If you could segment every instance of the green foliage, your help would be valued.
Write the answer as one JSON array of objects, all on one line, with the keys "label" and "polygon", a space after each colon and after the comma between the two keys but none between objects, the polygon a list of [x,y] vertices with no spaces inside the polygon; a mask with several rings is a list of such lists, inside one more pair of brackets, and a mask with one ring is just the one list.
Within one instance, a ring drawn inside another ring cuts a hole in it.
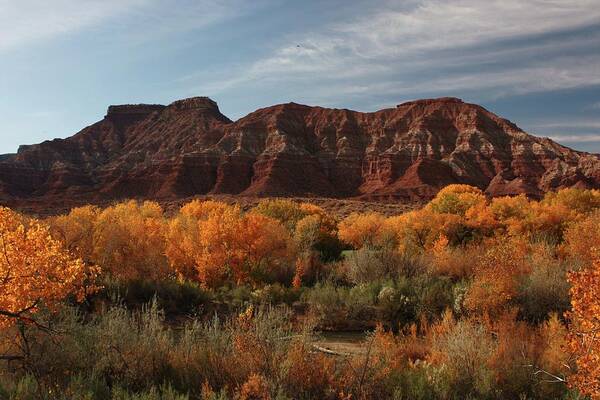
[{"label": "green foliage", "polygon": [[252,292],[252,302],[259,305],[269,305],[284,304],[291,305],[300,299],[301,292],[299,289],[286,287],[278,283],[270,285],[265,285],[264,287],[257,289]]},{"label": "green foliage", "polygon": [[[12,384],[12,389],[8,392],[0,392],[0,399],[5,400],[188,400],[191,398],[186,394],[181,394],[168,385],[152,386],[150,389],[139,392],[132,392],[119,386],[115,386],[111,388],[109,384],[95,379],[85,379],[78,375],[73,378],[66,388],[62,392],[46,390],[39,385],[33,376],[29,375],[23,377],[17,382]],[[226,397],[215,397],[215,400],[226,400]]]},{"label": "green foliage", "polygon": [[393,395],[393,400],[426,400],[436,398],[436,393],[430,379],[428,372],[426,368],[418,367],[420,368],[408,368],[396,374],[391,384],[395,389]]},{"label": "green foliage", "polygon": [[371,249],[367,247],[364,247],[348,254],[345,259],[347,265],[348,277],[350,281],[356,284],[361,284],[395,278],[398,274],[396,268],[399,264],[397,259],[398,257],[395,252],[388,250]]},{"label": "green foliage", "polygon": [[[291,341],[280,339],[293,336],[289,311],[264,308],[248,314],[252,319],[233,317],[224,321],[216,319],[204,322],[195,321],[174,330],[165,323],[163,312],[158,309],[156,303],[152,303],[137,311],[129,311],[123,307],[112,307],[89,321],[73,309],[67,308],[57,315],[47,314],[42,321],[61,334],[59,338],[33,329],[26,332],[29,347],[24,365],[35,365],[28,375],[27,368],[12,373],[13,384],[7,389],[8,399],[55,398],[53,393],[65,393],[65,398],[96,399],[188,399],[187,394],[199,396],[202,381],[219,390],[250,373],[255,368],[264,368],[263,373],[276,377],[273,368],[279,368],[275,358],[285,357]],[[245,362],[231,363],[245,351],[257,351],[264,356],[264,364],[253,357]],[[253,348],[236,348],[242,343],[248,340]],[[0,378],[8,371],[0,369]],[[242,332],[246,336],[237,339]]]},{"label": "green foliage", "polygon": [[98,295],[108,300],[113,299],[118,299],[130,308],[139,308],[156,298],[159,307],[169,315],[186,314],[184,315],[196,314],[204,308],[208,306],[213,299],[213,294],[202,288],[196,283],[188,281],[179,281],[170,279],[156,282],[145,280],[136,280],[126,283],[107,279],[104,284],[104,290]]},{"label": "green foliage", "polygon": [[546,262],[535,264],[530,274],[523,278],[519,291],[517,302],[521,311],[522,316],[527,320],[537,323],[546,320],[551,313],[555,313],[562,315],[570,308],[569,285],[566,279],[567,266],[565,264],[551,260],[547,260]]}]

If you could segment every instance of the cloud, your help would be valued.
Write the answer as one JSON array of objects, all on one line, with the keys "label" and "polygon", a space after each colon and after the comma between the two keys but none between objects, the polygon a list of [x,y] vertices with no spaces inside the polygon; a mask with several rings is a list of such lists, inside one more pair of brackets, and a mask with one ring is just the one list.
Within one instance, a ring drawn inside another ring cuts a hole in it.
[{"label": "cloud", "polygon": [[530,65],[515,65],[499,71],[465,71],[450,73],[424,80],[416,79],[393,80],[356,85],[347,86],[343,83],[323,88],[323,94],[333,92],[346,95],[366,95],[370,93],[393,96],[399,93],[418,93],[425,95],[470,90],[488,91],[488,97],[499,97],[505,94],[521,94],[575,88],[585,86],[600,85],[600,70],[595,66],[600,65],[600,54],[582,58],[576,61],[569,58],[557,60],[551,65],[542,62]]},{"label": "cloud", "polygon": [[89,28],[97,27],[114,32],[125,33],[127,41],[151,40],[156,37],[183,30],[199,28],[237,16],[248,10],[261,6],[265,1],[256,1],[251,5],[247,5],[241,0],[179,0],[176,4],[157,0],[21,0],[0,0],[0,52],[74,33]]},{"label": "cloud", "polygon": [[61,0],[46,1],[42,0],[0,0],[0,51],[23,46],[38,40],[46,39],[76,31],[86,27],[93,26],[113,16],[126,12],[137,6],[144,5],[145,0],[113,0],[83,1]]},{"label": "cloud", "polygon": [[591,104],[587,107],[585,108],[588,110],[600,110],[600,101]]},{"label": "cloud", "polygon": [[600,142],[600,134],[576,135],[564,135],[559,134],[555,135],[551,135],[547,137],[558,142],[582,143]]},{"label": "cloud", "polygon": [[532,124],[530,128],[539,132],[543,132],[543,136],[546,136],[560,143],[569,143],[574,144],[579,143],[583,144],[600,142],[600,120],[591,118],[579,117],[565,117],[563,120],[542,122]]},{"label": "cloud", "polygon": [[452,1],[434,0],[426,0],[414,3],[412,8],[397,11],[384,9],[358,21],[338,26],[335,30],[359,40],[354,40],[356,51],[364,56],[398,54],[405,54],[409,52],[463,47],[493,41],[517,38],[575,28],[600,22],[600,8],[597,0],[582,0],[565,2],[561,0],[536,0],[524,2],[519,0],[493,0],[483,2],[479,0],[456,0]]},{"label": "cloud", "polygon": [[579,119],[570,121],[567,119],[565,120],[556,122],[554,121],[537,123],[531,126],[535,128],[550,129],[600,129],[600,120],[596,119]]},{"label": "cloud", "polygon": [[[600,0],[563,1],[559,0],[494,0],[490,1],[470,0],[424,0],[406,2],[400,7],[390,2],[381,3],[355,20],[335,22],[317,32],[299,34],[283,39],[290,44],[277,47],[267,57],[229,69],[216,75],[199,74],[198,81],[212,83],[196,85],[197,91],[210,95],[246,86],[277,87],[283,82],[298,87],[297,95],[325,101],[344,96],[386,95],[396,98],[400,95],[472,90],[491,90],[490,97],[588,86],[600,83],[600,54],[589,51],[600,39]],[[593,31],[578,35],[576,31],[589,28]]]}]

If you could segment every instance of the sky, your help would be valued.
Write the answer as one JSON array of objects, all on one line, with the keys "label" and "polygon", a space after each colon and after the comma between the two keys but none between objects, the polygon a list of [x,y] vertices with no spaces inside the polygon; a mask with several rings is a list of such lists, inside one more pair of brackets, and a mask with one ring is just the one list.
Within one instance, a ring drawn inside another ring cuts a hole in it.
[{"label": "sky", "polygon": [[0,154],[15,152],[20,144],[31,144],[59,137],[67,137],[104,117],[109,104],[144,103],[168,103],[185,97],[208,96],[218,103],[222,113],[235,120],[261,107],[290,102],[374,112],[412,99],[451,96],[479,104],[535,135],[548,137],[575,149],[600,153],[600,0],[355,0],[18,0],[0,0]]}]

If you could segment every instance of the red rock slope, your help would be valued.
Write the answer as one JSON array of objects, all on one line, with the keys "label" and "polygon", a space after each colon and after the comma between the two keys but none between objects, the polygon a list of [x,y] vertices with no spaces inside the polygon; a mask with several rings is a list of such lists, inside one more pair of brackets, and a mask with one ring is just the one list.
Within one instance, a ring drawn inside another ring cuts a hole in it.
[{"label": "red rock slope", "polygon": [[453,98],[419,100],[371,113],[308,106],[292,103],[278,105],[258,110],[234,122],[221,114],[216,103],[207,98],[198,97],[177,101],[169,105],[134,105],[110,106],[105,118],[67,139],[58,139],[20,148],[17,155],[0,158],[0,199],[11,203],[28,200],[52,202],[74,200],[91,202],[130,197],[168,199],[211,193],[218,194],[347,197],[367,197],[373,199],[425,200],[431,197],[445,184],[460,182],[478,186],[492,195],[525,193],[536,197],[547,191],[564,187],[600,187],[600,156],[574,151],[549,140],[528,135],[512,123],[493,114],[482,107]]}]

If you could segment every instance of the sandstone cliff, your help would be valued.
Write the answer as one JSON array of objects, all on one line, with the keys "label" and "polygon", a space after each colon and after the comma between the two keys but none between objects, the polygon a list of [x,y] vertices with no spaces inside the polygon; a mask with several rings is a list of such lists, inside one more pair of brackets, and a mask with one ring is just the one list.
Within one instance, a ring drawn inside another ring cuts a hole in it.
[{"label": "sandstone cliff", "polygon": [[45,203],[73,200],[95,202],[128,197],[170,199],[200,194],[220,194],[345,197],[363,197],[378,199],[426,200],[448,183],[466,183],[477,186],[493,196],[522,193],[537,197],[547,191],[565,187],[600,187],[600,158],[596,155],[574,151],[550,140],[529,135],[510,122],[493,114],[482,107],[453,98],[427,99],[400,104],[395,108],[370,113],[308,106],[292,103],[278,105],[258,110],[234,122],[221,114],[216,103],[204,96],[177,101],[169,105],[132,105],[110,106],[105,118],[67,139],[58,139],[20,148],[17,154],[0,158],[0,200],[11,203],[30,200]]}]

